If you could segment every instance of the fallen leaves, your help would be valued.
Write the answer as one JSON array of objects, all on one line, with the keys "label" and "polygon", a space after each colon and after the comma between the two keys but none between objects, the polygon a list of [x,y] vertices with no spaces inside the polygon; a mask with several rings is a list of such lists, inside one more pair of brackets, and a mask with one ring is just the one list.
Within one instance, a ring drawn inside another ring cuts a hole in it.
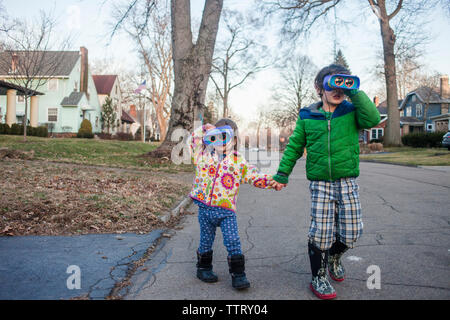
[{"label": "fallen leaves", "polygon": [[[182,179],[170,174],[107,168],[102,168],[71,164],[16,160],[17,161],[0,161],[0,235],[63,235],[94,233],[123,233],[127,232],[146,233],[162,225],[157,216],[170,209],[174,203],[189,191],[189,179]],[[189,175],[189,173],[180,173],[180,175]]]}]

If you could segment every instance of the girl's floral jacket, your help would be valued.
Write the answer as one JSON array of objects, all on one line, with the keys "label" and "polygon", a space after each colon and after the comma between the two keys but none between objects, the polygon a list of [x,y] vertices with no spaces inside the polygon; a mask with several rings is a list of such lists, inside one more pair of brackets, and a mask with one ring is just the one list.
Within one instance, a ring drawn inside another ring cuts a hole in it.
[{"label": "girl's floral jacket", "polygon": [[203,137],[206,131],[204,125],[195,130],[188,139],[189,146],[193,163],[196,165],[196,174],[190,195],[190,197],[207,205],[217,207],[222,207],[235,212],[236,208],[236,201],[241,183],[248,183],[260,188],[267,189],[271,188],[268,182],[273,179],[271,175],[259,173],[258,169],[254,166],[249,164],[242,155],[236,152],[226,156],[221,162],[215,152],[210,152],[211,150],[204,147],[203,141]]}]

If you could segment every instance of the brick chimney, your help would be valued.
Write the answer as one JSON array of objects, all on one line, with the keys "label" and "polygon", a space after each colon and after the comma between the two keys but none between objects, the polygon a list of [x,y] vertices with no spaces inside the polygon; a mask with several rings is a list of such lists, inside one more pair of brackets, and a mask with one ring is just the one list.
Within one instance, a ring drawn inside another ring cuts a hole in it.
[{"label": "brick chimney", "polygon": [[448,99],[450,98],[449,85],[449,79],[447,75],[444,75],[440,77],[440,94],[441,98]]},{"label": "brick chimney", "polygon": [[135,119],[137,119],[136,106],[134,105],[130,105],[129,115],[133,117]]},{"label": "brick chimney", "polygon": [[377,96],[376,95],[373,99],[373,101],[376,107],[378,107],[379,103],[379,97]]},{"label": "brick chimney", "polygon": [[88,50],[84,47],[80,47],[81,64],[80,69],[80,92],[84,92],[89,99],[88,92]]}]

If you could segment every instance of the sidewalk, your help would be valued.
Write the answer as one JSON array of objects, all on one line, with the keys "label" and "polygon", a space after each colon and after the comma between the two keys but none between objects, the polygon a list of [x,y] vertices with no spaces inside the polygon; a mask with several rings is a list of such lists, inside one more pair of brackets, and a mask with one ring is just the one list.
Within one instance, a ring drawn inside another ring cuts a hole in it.
[{"label": "sidewalk", "polygon": [[[309,290],[310,270],[307,254],[307,235],[309,223],[309,185],[305,176],[304,161],[300,160],[291,176],[289,187],[280,192],[261,190],[246,185],[242,187],[238,205],[238,222],[243,250],[246,257],[246,272],[252,288],[241,292],[232,289],[221,233],[218,228],[214,250],[214,269],[219,277],[219,282],[212,284],[203,283],[195,277],[196,250],[199,238],[199,229],[196,215],[186,217],[183,223],[183,229],[173,232],[173,237],[160,243],[152,256],[131,278],[131,285],[122,292],[126,299],[237,299],[241,300],[260,299],[316,299]],[[342,283],[333,283],[339,299],[450,299],[450,237],[448,207],[448,194],[450,187],[450,174],[426,169],[370,163],[361,163],[361,176],[358,180],[363,208],[364,233],[354,249],[346,253],[343,259],[347,272],[347,279]],[[380,289],[369,289],[367,283],[374,267],[380,270]],[[195,206],[190,209],[197,212]]]}]

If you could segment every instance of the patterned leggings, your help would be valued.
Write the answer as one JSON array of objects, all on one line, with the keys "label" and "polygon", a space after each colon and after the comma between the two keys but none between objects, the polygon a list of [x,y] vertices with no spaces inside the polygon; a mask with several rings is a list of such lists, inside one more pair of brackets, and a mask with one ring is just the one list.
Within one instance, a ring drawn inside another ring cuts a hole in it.
[{"label": "patterned leggings", "polygon": [[201,254],[211,251],[214,243],[216,232],[216,228],[220,226],[223,236],[223,242],[228,252],[228,256],[239,254],[242,254],[240,239],[239,237],[236,216],[234,212],[221,208],[208,206],[198,201],[195,201],[199,208],[198,215],[198,219],[200,226],[200,242],[198,250],[200,254]]}]

